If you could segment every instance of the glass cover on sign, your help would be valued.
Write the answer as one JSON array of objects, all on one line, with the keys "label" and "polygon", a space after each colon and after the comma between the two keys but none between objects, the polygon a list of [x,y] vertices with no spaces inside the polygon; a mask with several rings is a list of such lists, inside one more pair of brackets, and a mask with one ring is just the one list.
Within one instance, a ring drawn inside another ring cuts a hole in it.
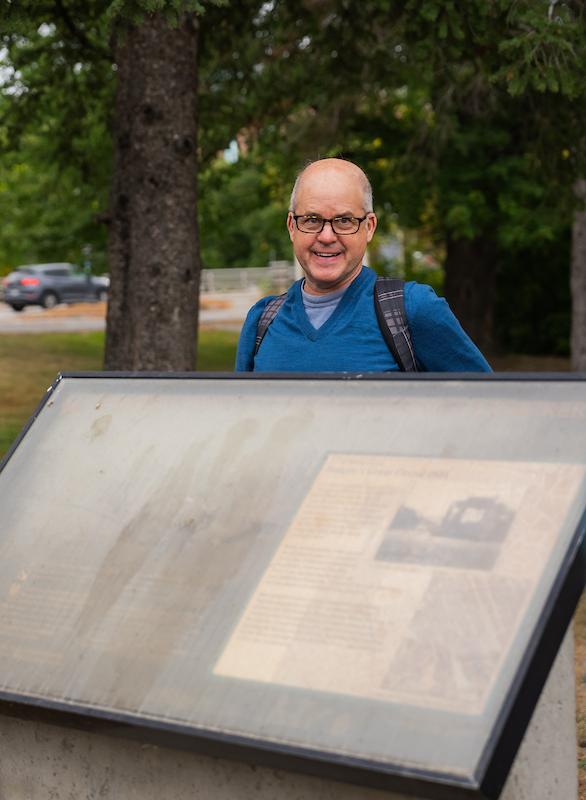
[{"label": "glass cover on sign", "polygon": [[260,380],[111,378],[63,378],[0,475],[0,689],[9,693],[246,737],[254,744],[284,743],[323,753],[472,779],[478,767],[532,633],[585,506],[586,386],[579,382]]}]

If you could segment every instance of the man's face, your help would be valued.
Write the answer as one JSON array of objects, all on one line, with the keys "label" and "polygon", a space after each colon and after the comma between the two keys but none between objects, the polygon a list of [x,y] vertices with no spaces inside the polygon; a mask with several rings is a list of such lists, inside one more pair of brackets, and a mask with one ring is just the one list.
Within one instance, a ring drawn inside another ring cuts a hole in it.
[{"label": "man's face", "polygon": [[[371,241],[376,227],[376,216],[371,212],[362,223],[358,232],[352,235],[339,235],[333,232],[331,225],[327,222],[320,234],[309,234],[301,232],[297,229],[293,215],[289,213],[287,224],[295,254],[306,274],[305,291],[311,294],[325,294],[342,289],[354,280],[360,272],[367,243]],[[365,213],[359,170],[354,164],[335,159],[328,159],[311,165],[304,173],[297,191],[295,202],[295,215],[313,214],[328,219],[340,216],[364,217]]]}]

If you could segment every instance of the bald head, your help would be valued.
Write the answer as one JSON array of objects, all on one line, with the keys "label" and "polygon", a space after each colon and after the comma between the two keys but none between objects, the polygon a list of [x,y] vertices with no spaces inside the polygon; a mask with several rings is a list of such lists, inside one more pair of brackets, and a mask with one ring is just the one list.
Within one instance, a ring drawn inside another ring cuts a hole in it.
[{"label": "bald head", "polygon": [[[363,171],[353,163],[339,159],[330,158],[314,162],[306,167],[297,179],[291,200],[291,209],[287,218],[287,225],[296,257],[305,273],[304,291],[309,294],[326,294],[340,290],[351,283],[360,274],[367,245],[372,239],[377,225],[376,217],[372,210],[372,195],[369,183]],[[349,225],[354,231],[339,233],[342,225]]]},{"label": "bald head", "polygon": [[290,211],[295,213],[297,198],[300,188],[308,184],[312,185],[327,184],[331,181],[335,182],[341,179],[349,180],[359,187],[363,202],[363,212],[367,214],[373,212],[373,204],[372,187],[365,173],[356,165],[351,162],[336,158],[325,158],[313,162],[306,166],[298,175],[293,188],[290,203]]}]

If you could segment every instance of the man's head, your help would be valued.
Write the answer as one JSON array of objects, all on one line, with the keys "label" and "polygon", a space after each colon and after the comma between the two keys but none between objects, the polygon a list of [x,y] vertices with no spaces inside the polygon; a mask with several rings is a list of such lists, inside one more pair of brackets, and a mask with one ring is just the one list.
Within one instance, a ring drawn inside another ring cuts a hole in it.
[{"label": "man's head", "polygon": [[[377,222],[372,209],[372,191],[365,173],[353,163],[339,159],[329,158],[314,162],[305,168],[298,177],[293,190],[287,225],[296,256],[306,274],[305,290],[311,294],[324,294],[340,290],[352,282],[360,272],[367,244],[371,241]],[[323,219],[342,218],[365,218],[360,224],[357,232],[353,234],[336,233],[330,223],[326,223],[320,233],[306,233],[299,230],[295,220],[296,215],[316,216]]]}]

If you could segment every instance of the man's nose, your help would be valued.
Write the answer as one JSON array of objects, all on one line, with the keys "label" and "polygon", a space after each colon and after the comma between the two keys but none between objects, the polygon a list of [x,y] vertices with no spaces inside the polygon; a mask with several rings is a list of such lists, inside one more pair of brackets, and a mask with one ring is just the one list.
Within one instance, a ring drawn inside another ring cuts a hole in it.
[{"label": "man's nose", "polygon": [[325,222],[324,226],[321,232],[318,236],[318,240],[326,242],[331,242],[336,240],[336,235],[330,222]]}]

